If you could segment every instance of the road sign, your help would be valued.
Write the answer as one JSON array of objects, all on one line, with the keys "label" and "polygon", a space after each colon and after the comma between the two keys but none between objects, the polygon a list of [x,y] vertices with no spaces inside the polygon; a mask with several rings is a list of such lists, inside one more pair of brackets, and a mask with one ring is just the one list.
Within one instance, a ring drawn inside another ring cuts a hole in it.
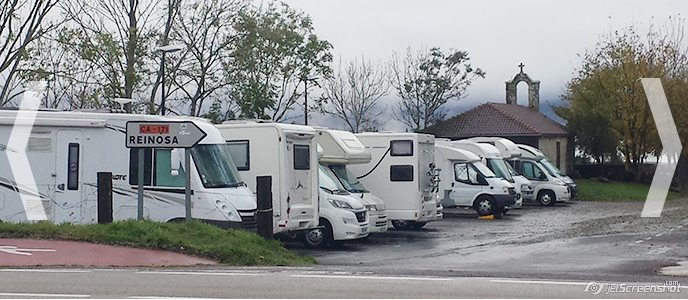
[{"label": "road sign", "polygon": [[162,121],[158,122],[138,121],[129,121],[126,125],[126,148],[191,148],[204,138],[207,134],[193,122],[189,121]]}]

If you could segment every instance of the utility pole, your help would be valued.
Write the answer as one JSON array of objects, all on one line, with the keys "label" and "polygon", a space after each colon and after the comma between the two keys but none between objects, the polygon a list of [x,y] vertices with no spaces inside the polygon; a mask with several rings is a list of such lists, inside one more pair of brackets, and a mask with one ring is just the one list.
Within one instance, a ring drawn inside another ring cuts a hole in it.
[{"label": "utility pole", "polygon": [[304,96],[305,96],[304,103],[304,125],[308,125],[308,79],[306,78],[305,82],[304,80],[305,87],[305,91]]}]

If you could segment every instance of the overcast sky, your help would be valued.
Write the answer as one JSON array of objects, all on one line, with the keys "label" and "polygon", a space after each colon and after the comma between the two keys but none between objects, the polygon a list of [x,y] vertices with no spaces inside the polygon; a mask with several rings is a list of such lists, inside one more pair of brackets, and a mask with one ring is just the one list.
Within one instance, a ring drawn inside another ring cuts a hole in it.
[{"label": "overcast sky", "polygon": [[[541,81],[541,103],[558,101],[565,85],[580,64],[578,54],[593,48],[600,35],[634,24],[646,25],[650,23],[666,24],[669,16],[688,16],[688,1],[683,0],[647,1],[597,1],[589,0],[553,1],[537,0],[515,1],[366,0],[285,0],[289,5],[305,12],[312,17],[316,31],[320,36],[333,44],[335,61],[346,60],[363,55],[370,58],[385,61],[389,60],[393,51],[402,52],[409,46],[413,48],[437,46],[468,51],[473,65],[482,68],[487,72],[487,78],[476,81],[470,89],[468,98],[451,105],[453,112],[463,111],[480,103],[505,101],[505,81],[510,80],[518,71],[517,65],[522,61],[525,65],[524,71],[534,79]],[[527,102],[525,83],[519,85],[519,103]],[[390,124],[388,129],[397,129],[395,125]]]}]

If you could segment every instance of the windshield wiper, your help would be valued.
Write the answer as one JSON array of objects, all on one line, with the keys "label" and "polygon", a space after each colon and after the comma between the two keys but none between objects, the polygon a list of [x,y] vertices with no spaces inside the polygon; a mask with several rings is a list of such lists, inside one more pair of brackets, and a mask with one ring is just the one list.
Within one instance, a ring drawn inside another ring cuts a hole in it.
[{"label": "windshield wiper", "polygon": [[229,184],[227,186],[232,188],[243,187],[241,186],[246,187],[247,187],[247,184],[245,182],[241,181],[240,182]]}]

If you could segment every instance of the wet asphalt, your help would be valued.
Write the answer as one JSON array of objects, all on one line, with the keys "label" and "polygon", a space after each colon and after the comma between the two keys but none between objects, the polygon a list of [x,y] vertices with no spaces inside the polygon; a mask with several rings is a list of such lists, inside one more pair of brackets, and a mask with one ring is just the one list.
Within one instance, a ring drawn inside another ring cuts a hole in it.
[{"label": "wet asphalt", "polygon": [[314,256],[323,268],[344,270],[350,272],[373,272],[381,274],[406,274],[448,276],[478,276],[583,280],[628,281],[633,282],[667,280],[674,278],[660,274],[661,268],[688,260],[688,198],[667,202],[663,216],[658,219],[639,218],[643,202],[625,202],[611,203],[574,201],[550,207],[528,204],[520,209],[512,210],[503,219],[489,220],[478,219],[474,211],[454,208],[445,209],[444,220],[429,223],[421,230],[403,231],[392,229],[385,233],[372,235],[367,238],[320,250],[306,249],[298,243],[287,243],[286,247]]}]

